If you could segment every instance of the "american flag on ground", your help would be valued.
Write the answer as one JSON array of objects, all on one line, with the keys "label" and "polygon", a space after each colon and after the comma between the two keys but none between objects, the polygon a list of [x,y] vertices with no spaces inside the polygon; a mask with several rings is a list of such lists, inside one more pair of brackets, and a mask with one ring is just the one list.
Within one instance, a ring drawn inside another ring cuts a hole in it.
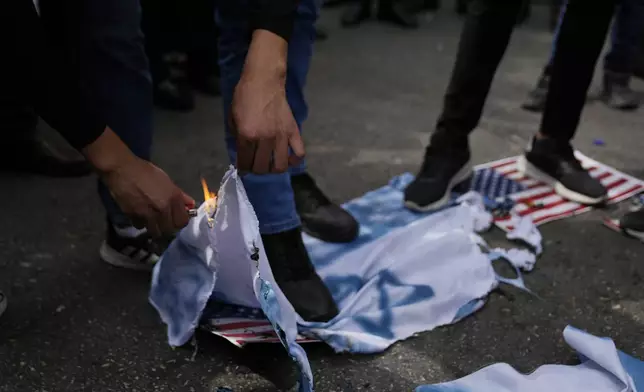
[{"label": "american flag on ground", "polygon": [[[218,303],[210,303],[208,313],[201,319],[206,322],[201,325],[202,329],[227,340],[238,347],[241,347],[248,343],[279,343],[280,341],[270,322],[265,317],[261,310],[247,307]],[[317,342],[317,340],[300,336],[295,340],[299,343]]]},{"label": "american flag on ground", "polygon": [[[513,210],[521,216],[528,216],[538,225],[580,214],[589,211],[591,207],[569,201],[555,193],[552,187],[536,180],[524,177],[518,170],[517,166],[518,156],[477,166],[472,182],[472,188],[487,197],[499,201],[510,197],[516,204]],[[644,189],[644,182],[576,152],[576,156],[592,176],[600,180],[604,186],[608,188],[608,203],[616,203],[631,197]],[[497,217],[494,223],[503,230],[509,231],[513,229],[509,217]]]}]

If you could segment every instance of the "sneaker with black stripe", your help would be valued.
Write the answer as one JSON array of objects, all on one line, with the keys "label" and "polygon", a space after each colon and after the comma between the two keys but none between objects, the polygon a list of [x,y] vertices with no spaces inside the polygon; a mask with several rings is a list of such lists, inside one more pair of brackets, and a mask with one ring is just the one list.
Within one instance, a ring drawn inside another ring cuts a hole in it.
[{"label": "sneaker with black stripe", "polygon": [[159,259],[162,249],[145,230],[138,230],[133,227],[117,228],[112,224],[108,222],[107,236],[100,249],[100,256],[103,261],[114,266],[135,270],[151,271]]}]

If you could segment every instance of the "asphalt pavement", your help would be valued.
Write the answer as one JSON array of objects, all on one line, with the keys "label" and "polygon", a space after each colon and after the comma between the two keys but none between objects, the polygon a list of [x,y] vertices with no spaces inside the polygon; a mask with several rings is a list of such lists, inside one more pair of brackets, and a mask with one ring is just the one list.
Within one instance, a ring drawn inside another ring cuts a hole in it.
[{"label": "asphalt pavement", "polygon": [[[99,261],[98,250],[104,235],[104,216],[92,178],[62,180],[4,174],[0,176],[0,288],[9,295],[9,310],[0,320],[0,392],[126,391],[215,391],[225,385],[237,392],[253,392],[289,389],[295,381],[294,366],[279,345],[259,345],[238,349],[217,337],[200,334],[197,347],[172,350],[166,343],[164,327],[147,300],[150,275],[116,269]],[[526,373],[545,363],[575,363],[575,355],[562,341],[562,330],[568,324],[614,339],[622,350],[644,358],[644,245],[602,227],[603,210],[594,212],[541,226],[546,248],[534,271],[526,276],[527,285],[542,299],[505,287],[493,293],[483,310],[457,324],[431,331],[397,344],[381,355],[338,355],[322,345],[307,345],[318,391],[411,391],[416,385],[451,380],[496,362],[507,362]],[[329,40],[317,44],[308,86],[310,117],[304,128],[310,171],[333,199],[343,202],[384,184],[394,175],[417,169],[430,130],[438,115],[453,62],[461,21],[448,7],[432,18],[425,18],[419,31],[405,31],[371,22],[350,31],[339,28],[337,11],[324,12],[320,25],[329,31]],[[530,23],[517,29],[494,84],[480,126],[471,138],[475,162],[480,163],[520,153],[539,124],[540,116],[522,111],[519,104],[536,79],[548,55],[550,42],[545,9],[538,8]],[[197,110],[189,114],[156,112],[155,161],[196,198],[200,198],[199,175],[203,173],[216,184],[228,166],[223,139],[221,100],[199,97]],[[583,153],[628,173],[644,179],[644,110],[622,114],[593,101],[587,105],[575,144]],[[499,231],[487,235],[491,242],[503,242]],[[637,81],[633,86],[644,92],[644,83]],[[604,146],[594,145],[595,138],[604,140]]]}]

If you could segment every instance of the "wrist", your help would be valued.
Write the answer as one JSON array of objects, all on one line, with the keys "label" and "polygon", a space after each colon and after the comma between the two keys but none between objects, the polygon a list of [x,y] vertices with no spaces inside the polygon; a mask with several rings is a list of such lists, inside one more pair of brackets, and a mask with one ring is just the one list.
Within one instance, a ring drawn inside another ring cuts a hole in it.
[{"label": "wrist", "polygon": [[84,147],[81,151],[91,165],[100,176],[104,176],[117,171],[123,167],[136,160],[137,158],[116,134],[107,126],[104,131],[95,141]]},{"label": "wrist", "polygon": [[259,29],[254,31],[252,37],[241,78],[248,80],[267,82],[276,82],[284,85],[286,80],[287,66],[288,42],[276,34],[266,30]]}]

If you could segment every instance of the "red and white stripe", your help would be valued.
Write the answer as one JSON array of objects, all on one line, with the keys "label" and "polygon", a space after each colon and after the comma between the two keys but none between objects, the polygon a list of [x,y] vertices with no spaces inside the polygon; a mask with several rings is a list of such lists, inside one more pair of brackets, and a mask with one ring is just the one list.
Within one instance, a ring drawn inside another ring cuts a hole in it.
[{"label": "red and white stripe", "polygon": [[[204,326],[204,329],[215,335],[225,339],[237,346],[241,347],[249,343],[281,343],[269,320],[262,320],[238,318],[220,318],[212,320],[209,326]],[[318,340],[307,338],[299,335],[296,341],[300,343],[316,342]]]},{"label": "red and white stripe", "polygon": [[[551,186],[530,178],[526,178],[518,171],[517,164],[518,156],[482,165],[476,168],[492,168],[508,178],[518,182],[524,186],[527,190],[508,196],[516,202],[514,211],[517,215],[529,217],[538,225],[590,211],[590,207],[574,202],[569,201],[555,193]],[[576,151],[576,156],[593,177],[598,178],[608,190],[608,203],[616,203],[624,200],[644,190],[644,182],[591,159]],[[495,218],[495,224],[502,229],[508,231],[513,229],[510,217]]]}]

